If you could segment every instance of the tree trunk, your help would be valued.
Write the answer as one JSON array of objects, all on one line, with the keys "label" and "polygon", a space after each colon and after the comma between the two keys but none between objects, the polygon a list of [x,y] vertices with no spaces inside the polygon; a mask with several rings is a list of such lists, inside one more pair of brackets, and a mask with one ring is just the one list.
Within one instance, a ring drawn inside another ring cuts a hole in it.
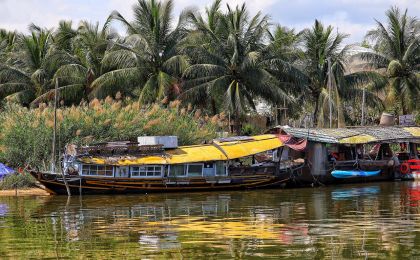
[{"label": "tree trunk", "polygon": [[313,96],[315,100],[314,116],[314,120],[313,123],[314,127],[317,127],[318,121],[319,105],[319,94],[313,94]]},{"label": "tree trunk", "polygon": [[234,131],[236,135],[239,136],[241,135],[241,121],[239,113],[240,112],[236,110],[235,113],[235,117],[233,121],[233,133]]},{"label": "tree trunk", "polygon": [[405,105],[404,97],[403,96],[399,97],[401,98],[401,106],[403,115],[409,114],[408,113],[408,112]]},{"label": "tree trunk", "polygon": [[217,110],[216,103],[214,98],[211,98],[211,104],[212,114],[215,115],[217,114]]}]

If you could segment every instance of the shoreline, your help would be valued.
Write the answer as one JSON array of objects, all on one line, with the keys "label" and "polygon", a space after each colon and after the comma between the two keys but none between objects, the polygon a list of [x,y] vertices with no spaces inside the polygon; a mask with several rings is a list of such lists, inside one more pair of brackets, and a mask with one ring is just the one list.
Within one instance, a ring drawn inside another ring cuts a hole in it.
[{"label": "shoreline", "polygon": [[16,194],[16,190],[14,189],[4,190],[0,190],[0,197],[4,196],[50,196],[50,194],[46,191],[40,188],[39,188],[33,187],[35,188],[21,189],[17,189],[17,195]]}]

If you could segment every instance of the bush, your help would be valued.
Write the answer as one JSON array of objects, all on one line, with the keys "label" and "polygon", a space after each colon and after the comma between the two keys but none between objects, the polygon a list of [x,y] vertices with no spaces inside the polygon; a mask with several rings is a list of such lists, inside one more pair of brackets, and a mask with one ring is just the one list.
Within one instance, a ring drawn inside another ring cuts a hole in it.
[{"label": "bush", "polygon": [[2,179],[0,179],[0,190],[14,189],[17,188],[25,188],[34,187],[36,186],[35,181],[35,179],[31,177],[32,176],[27,173],[23,173],[25,174],[12,174],[7,176]]},{"label": "bush", "polygon": [[[172,102],[167,109],[155,104],[142,108],[138,102],[126,101],[116,101],[109,98],[103,101],[94,100],[87,104],[57,109],[57,151],[62,151],[65,143],[74,143],[78,145],[87,145],[100,142],[123,140],[136,140],[138,136],[149,135],[178,135],[180,145],[196,144],[214,138],[216,134],[216,127],[219,122],[201,115],[200,111],[193,111],[179,107],[179,102]],[[44,104],[36,109],[30,109],[15,105],[7,105],[0,115],[0,160],[14,167],[27,165],[47,169],[51,160],[52,141],[54,122],[53,108]]]},{"label": "bush", "polygon": [[263,130],[257,126],[249,123],[247,123],[243,125],[241,130],[241,134],[245,136],[248,136],[260,134],[264,131]]}]

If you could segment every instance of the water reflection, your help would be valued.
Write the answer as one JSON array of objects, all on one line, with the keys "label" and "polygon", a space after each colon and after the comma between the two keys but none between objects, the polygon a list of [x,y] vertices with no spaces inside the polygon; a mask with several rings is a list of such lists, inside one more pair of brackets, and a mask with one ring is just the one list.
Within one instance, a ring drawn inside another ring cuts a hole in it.
[{"label": "water reflection", "polygon": [[117,196],[105,196],[65,197],[0,198],[0,211],[4,204],[4,213],[0,217],[0,237],[4,246],[0,247],[0,257],[41,258],[86,257],[103,258],[105,253],[108,257],[137,258],[183,258],[214,257],[231,258],[254,257],[275,258],[282,257],[297,258],[387,258],[420,257],[420,216],[419,212],[420,184],[408,183],[386,183],[310,189],[241,191],[237,192],[168,194]]},{"label": "water reflection", "polygon": [[374,195],[378,194],[380,191],[380,187],[378,186],[370,186],[368,187],[361,187],[345,188],[334,190],[333,190],[331,194],[333,200],[338,200],[353,199],[356,197]]},{"label": "water reflection", "polygon": [[8,211],[8,207],[7,204],[1,203],[0,206],[0,217],[5,216]]}]

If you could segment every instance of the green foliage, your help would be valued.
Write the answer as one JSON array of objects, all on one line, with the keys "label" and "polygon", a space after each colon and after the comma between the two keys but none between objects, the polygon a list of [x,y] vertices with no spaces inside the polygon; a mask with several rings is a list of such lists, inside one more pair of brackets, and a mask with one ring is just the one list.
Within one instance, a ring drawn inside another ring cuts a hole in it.
[{"label": "green foliage", "polygon": [[5,190],[19,188],[24,188],[35,187],[36,185],[35,180],[30,174],[26,173],[21,173],[23,174],[14,174],[8,175],[2,179],[0,179],[0,190]]},{"label": "green foliage", "polygon": [[232,8],[229,4],[225,13],[220,10],[220,1],[215,1],[211,8],[206,10],[206,17],[202,17],[200,13],[192,11],[188,13],[189,19],[193,25],[193,29],[182,48],[183,52],[188,56],[192,64],[185,71],[184,76],[186,80],[184,84],[185,91],[183,98],[191,100],[196,104],[214,104],[216,100],[220,100],[224,105],[226,110],[231,112],[235,121],[240,121],[241,116],[248,110],[255,110],[255,102],[257,98],[273,104],[289,97],[284,93],[285,86],[273,73],[271,67],[278,61],[267,51],[264,42],[268,37],[269,25],[269,18],[259,13],[250,18],[245,4]]},{"label": "green foliage", "polygon": [[[133,20],[129,21],[117,11],[113,11],[103,25],[82,21],[75,27],[72,21],[60,21],[56,29],[41,28],[31,23],[28,35],[0,29],[0,100],[35,107],[42,103],[50,102],[54,97],[54,87],[57,81],[60,92],[60,101],[67,106],[78,104],[83,100],[104,99],[109,96],[114,97],[119,93],[125,97],[138,98],[144,104],[159,102],[167,104],[172,100],[180,99],[214,115],[224,111],[239,125],[246,113],[255,109],[255,103],[263,102],[274,107],[281,105],[289,107],[287,115],[294,120],[312,114],[317,126],[328,126],[330,100],[333,107],[333,126],[358,122],[362,93],[366,89],[366,107],[376,118],[386,104],[386,109],[399,113],[411,113],[419,109],[420,99],[420,41],[419,21],[394,7],[386,12],[387,24],[377,21],[377,27],[368,33],[363,44],[363,51],[342,44],[347,36],[316,20],[313,26],[298,32],[291,28],[273,24],[268,15],[259,12],[250,16],[245,4],[234,7],[228,4],[226,9],[222,9],[222,0],[216,0],[201,13],[193,9],[184,10],[178,17],[173,17],[174,1],[140,0],[133,7]],[[327,60],[331,60],[333,90],[330,98],[327,87],[328,69]],[[127,30],[126,36],[119,36],[110,26],[119,21]],[[353,68],[352,59],[356,59],[361,70]]]},{"label": "green foliage", "polygon": [[96,93],[99,89],[104,94],[101,96],[111,95],[119,91],[114,86],[130,86],[134,89],[140,89],[139,97],[141,102],[146,103],[152,103],[167,98],[173,100],[172,92],[176,92],[183,72],[189,64],[185,56],[178,53],[177,50],[178,45],[186,35],[185,22],[183,14],[180,15],[178,23],[173,27],[173,18],[172,14],[173,6],[173,1],[139,0],[133,8],[134,16],[134,21],[130,22],[125,19],[119,12],[115,11],[109,16],[109,21],[119,21],[127,28],[128,36],[122,41],[113,43],[113,46],[105,56],[102,62],[104,70],[108,68],[111,70],[105,72],[103,76],[92,82],[92,88]]},{"label": "green foliage", "polygon": [[257,135],[262,133],[262,129],[258,127],[255,125],[249,123],[245,123],[242,127],[241,132],[242,135],[248,136]]},{"label": "green foliage", "polygon": [[[125,101],[114,101],[109,98],[104,101],[94,100],[88,104],[57,109],[57,151],[63,151],[64,144],[71,143],[82,145],[100,142],[122,140],[136,140],[138,136],[149,135],[178,135],[180,145],[196,144],[215,137],[217,120],[213,120],[194,111],[189,112],[184,108],[179,108],[179,102],[172,102],[168,108],[164,108],[158,105],[152,105],[143,107],[137,102]],[[51,157],[53,129],[53,108],[45,106],[35,109],[29,109],[14,105],[9,105],[0,114],[1,125],[0,144],[1,148],[0,159],[12,166],[24,166],[28,164],[33,167],[48,168]]]},{"label": "green foliage", "polygon": [[408,16],[406,9],[403,13],[398,7],[392,7],[386,12],[387,24],[377,21],[377,27],[367,33],[366,40],[370,40],[372,44],[372,49],[366,52],[357,54],[364,62],[363,66],[375,69],[377,76],[385,78],[385,83],[375,87],[383,92],[384,100],[387,109],[393,110],[400,114],[406,114],[411,113],[419,109],[420,83],[419,71],[420,57],[420,23],[417,18]]}]

